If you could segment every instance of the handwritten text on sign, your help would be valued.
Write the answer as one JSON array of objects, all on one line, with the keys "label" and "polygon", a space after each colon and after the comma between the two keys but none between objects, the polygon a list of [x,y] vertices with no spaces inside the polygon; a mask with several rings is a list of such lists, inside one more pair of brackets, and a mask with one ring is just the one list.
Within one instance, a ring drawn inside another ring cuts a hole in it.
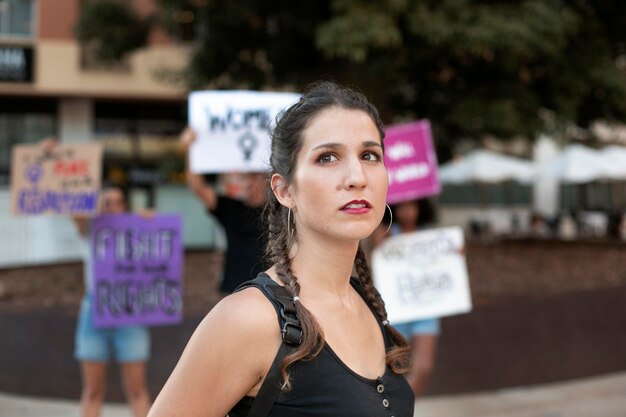
[{"label": "handwritten text on sign", "polygon": [[373,252],[373,269],[376,286],[385,301],[389,319],[393,324],[428,318],[446,316],[471,311],[471,301],[466,263],[462,251],[464,244],[462,229],[457,227],[450,228],[434,229],[399,235],[387,240]]},{"label": "handwritten text on sign", "polygon": [[107,327],[128,324],[140,324],[153,325],[179,323],[182,319],[182,275],[183,255],[181,230],[181,218],[177,215],[159,215],[149,219],[143,218],[136,215],[108,215],[95,218],[92,234],[92,252],[94,267],[94,319],[96,326]]},{"label": "handwritten text on sign", "polygon": [[298,94],[248,91],[200,91],[189,94],[189,125],[195,131],[197,138],[190,151],[190,168],[192,172],[222,172],[239,171],[243,172],[266,171],[269,166],[270,141],[269,130],[277,115],[300,99]]},{"label": "handwritten text on sign", "polygon": [[433,145],[430,125],[428,121],[420,121],[406,124],[391,126],[387,128],[385,142],[385,162],[389,176],[389,184],[387,201],[392,204],[438,194],[441,189],[437,173],[437,160]]},{"label": "handwritten text on sign", "polygon": [[12,210],[14,214],[30,215],[49,214],[92,214],[96,212],[97,208],[101,178],[101,169],[102,147],[98,144],[83,144],[79,145],[65,145],[59,146],[50,152],[45,152],[39,145],[22,145],[13,147],[11,182]]}]

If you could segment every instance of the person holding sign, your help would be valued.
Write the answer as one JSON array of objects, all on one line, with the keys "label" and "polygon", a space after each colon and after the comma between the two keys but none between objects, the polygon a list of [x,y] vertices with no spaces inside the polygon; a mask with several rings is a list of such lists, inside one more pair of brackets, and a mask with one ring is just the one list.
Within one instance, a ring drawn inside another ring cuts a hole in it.
[{"label": "person holding sign", "polygon": [[[81,305],[76,332],[75,358],[80,361],[83,386],[81,397],[81,417],[99,416],[105,394],[107,366],[110,357],[114,356],[120,366],[125,392],[134,417],[145,417],[150,407],[150,399],[146,383],[146,366],[150,353],[150,335],[147,327],[136,325],[131,325],[107,328],[96,328],[93,321],[93,264],[90,234],[92,219],[85,217],[73,217],[74,222],[83,239],[84,255],[84,272],[86,292]],[[128,208],[126,195],[123,189],[117,186],[106,186],[101,192],[101,214],[121,214],[127,212]]]},{"label": "person holding sign", "polygon": [[[229,294],[233,292],[238,285],[254,276],[267,267],[262,260],[264,241],[264,228],[261,221],[261,212],[266,200],[265,181],[265,175],[261,173],[245,173],[245,200],[239,200],[218,194],[214,186],[206,182],[202,174],[195,173],[188,170],[187,175],[188,186],[203,204],[218,220],[224,228],[227,238],[228,246],[225,257],[223,277],[220,289],[223,293]],[[180,140],[186,151],[195,140],[195,132],[188,127],[180,134]]]},{"label": "person holding sign", "polygon": [[[421,395],[431,375],[435,360],[437,345],[437,338],[440,332],[439,318],[431,318],[397,324],[393,325],[410,341],[411,349],[411,369],[407,374],[407,378],[416,396]],[[393,205],[392,213],[393,224],[379,227],[372,236],[373,245],[377,246],[389,235],[394,236],[404,233],[412,233],[418,230],[418,224],[427,224],[433,221],[432,209],[427,200],[411,200]],[[420,213],[420,206],[424,212]]]},{"label": "person holding sign", "polygon": [[[151,408],[149,417],[240,416],[413,416],[414,396],[404,376],[408,351],[406,340],[388,324],[384,303],[375,289],[360,241],[368,237],[380,223],[385,210],[388,176],[383,160],[384,127],[375,108],[360,93],[326,82],[314,86],[281,115],[272,133],[271,176],[266,212],[269,232],[267,250],[272,267],[219,303],[200,324],[191,338],[179,362]],[[350,278],[354,269],[358,276]]]}]

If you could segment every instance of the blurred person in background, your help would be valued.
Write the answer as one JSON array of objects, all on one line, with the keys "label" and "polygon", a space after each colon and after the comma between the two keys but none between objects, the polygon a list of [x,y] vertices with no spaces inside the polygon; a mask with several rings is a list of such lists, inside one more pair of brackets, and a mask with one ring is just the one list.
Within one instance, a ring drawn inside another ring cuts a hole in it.
[{"label": "blurred person in background", "polygon": [[[150,335],[148,327],[137,325],[130,325],[108,328],[98,328],[94,326],[92,297],[93,281],[93,265],[90,235],[92,220],[86,217],[73,217],[74,222],[82,238],[85,284],[86,291],[81,305],[76,332],[75,358],[80,361],[83,386],[81,397],[81,416],[86,417],[99,416],[106,391],[106,380],[108,361],[114,356],[120,367],[124,391],[134,417],[146,417],[150,407],[150,399],[146,382],[146,367],[150,354]],[[128,212],[127,195],[125,189],[117,185],[106,185],[101,192],[101,214],[123,214]],[[146,211],[145,216],[152,215]]]},{"label": "blurred person in background", "polygon": [[[82,386],[80,405],[81,417],[95,417],[100,416],[106,390],[108,364],[112,357],[119,363],[124,390],[126,396],[134,417],[143,417],[147,416],[151,403],[146,381],[146,366],[150,356],[150,333],[148,327],[137,325],[129,325],[107,328],[94,327],[93,318],[92,292],[94,283],[91,238],[92,218],[85,216],[73,216],[73,221],[80,235],[83,255],[83,262],[85,293],[81,303],[75,335],[75,357],[80,363]],[[124,214],[128,212],[128,202],[126,190],[119,185],[110,184],[104,186],[100,194],[100,215]],[[59,144],[56,138],[47,138],[42,141],[43,150],[50,152]],[[142,215],[149,218],[154,214],[146,210]]]},{"label": "blurred person in background", "polygon": [[[416,397],[421,395],[433,371],[437,348],[437,339],[440,333],[440,323],[438,318],[431,318],[402,323],[391,323],[409,342],[411,347],[411,367],[406,377]],[[373,247],[379,246],[386,238],[399,235],[403,233],[413,233],[434,222],[434,211],[428,200],[413,200],[392,205],[392,218],[385,218],[380,226],[376,229],[371,238]],[[388,224],[393,220],[391,226]]]},{"label": "blurred person in background", "polygon": [[[260,272],[267,269],[267,265],[262,261],[265,247],[265,241],[264,237],[265,229],[262,222],[262,211],[266,201],[266,193],[265,188],[266,178],[264,173],[248,173],[244,175],[243,199],[238,199],[219,194],[215,186],[207,182],[202,174],[194,173],[187,169],[187,182],[189,187],[209,212],[213,214],[224,228],[227,240],[227,249],[225,255],[223,277],[220,289],[223,293],[229,294],[233,292],[238,285],[254,277]],[[187,128],[180,134],[180,141],[187,153],[196,136],[192,128]]]},{"label": "blurred person in background", "polygon": [[619,237],[622,241],[626,242],[626,212],[625,212],[621,215],[620,222],[618,227],[618,231]]}]

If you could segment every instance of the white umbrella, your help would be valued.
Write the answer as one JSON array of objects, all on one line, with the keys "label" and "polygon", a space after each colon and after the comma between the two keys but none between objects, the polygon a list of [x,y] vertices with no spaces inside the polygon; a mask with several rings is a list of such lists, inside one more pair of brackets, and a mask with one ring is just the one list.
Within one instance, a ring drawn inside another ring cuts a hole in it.
[{"label": "white umbrella", "polygon": [[508,156],[487,150],[478,150],[472,152],[460,160],[447,163],[439,167],[439,177],[442,183],[455,184],[460,184],[476,182],[489,183],[496,183],[511,180],[515,180],[521,182],[531,182],[535,175],[535,170],[532,162],[522,159]]},{"label": "white umbrella", "polygon": [[599,151],[600,156],[606,161],[607,166],[610,171],[610,179],[622,180],[626,179],[626,147],[614,145],[612,146],[608,146]]},{"label": "white umbrella", "polygon": [[575,144],[568,146],[558,155],[541,166],[541,174],[558,180],[562,183],[576,184],[585,183],[597,180],[611,178],[614,174],[611,163],[607,162],[598,151],[582,145]]},{"label": "white umbrella", "polygon": [[626,198],[624,183],[626,179],[626,147],[615,145],[605,147],[599,152],[611,168],[611,179],[615,181],[611,185],[611,200],[613,208],[623,209]]}]

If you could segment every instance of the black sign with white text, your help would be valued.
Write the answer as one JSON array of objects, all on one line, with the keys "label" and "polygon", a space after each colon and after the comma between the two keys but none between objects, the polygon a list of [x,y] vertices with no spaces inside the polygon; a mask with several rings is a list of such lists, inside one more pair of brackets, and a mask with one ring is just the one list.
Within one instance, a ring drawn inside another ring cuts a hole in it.
[{"label": "black sign with white text", "polygon": [[34,69],[33,62],[34,53],[32,47],[10,46],[0,46],[0,82],[32,82]]}]

